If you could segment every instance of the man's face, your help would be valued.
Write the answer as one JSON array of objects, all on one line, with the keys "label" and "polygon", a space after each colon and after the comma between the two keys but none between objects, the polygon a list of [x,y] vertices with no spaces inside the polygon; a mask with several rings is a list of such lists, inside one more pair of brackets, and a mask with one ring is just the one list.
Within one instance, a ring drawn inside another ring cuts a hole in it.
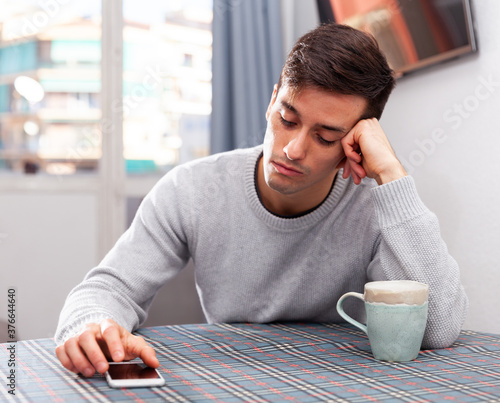
[{"label": "man's face", "polygon": [[[265,206],[279,214],[287,213],[296,214],[318,205],[327,195],[331,187],[333,179],[344,157],[344,152],[340,141],[360,119],[368,102],[359,96],[336,94],[312,87],[303,88],[295,97],[291,96],[290,87],[284,86],[277,91],[275,87],[266,115],[268,123],[264,141],[263,157],[259,167],[258,187]],[[289,206],[295,206],[291,209],[300,211],[291,211]]]}]

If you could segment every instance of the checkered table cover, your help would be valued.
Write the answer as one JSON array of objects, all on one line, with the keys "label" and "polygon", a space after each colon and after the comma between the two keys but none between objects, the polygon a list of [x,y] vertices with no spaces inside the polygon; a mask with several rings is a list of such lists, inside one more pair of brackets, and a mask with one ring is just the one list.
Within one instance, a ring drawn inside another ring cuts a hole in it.
[{"label": "checkered table cover", "polygon": [[[144,328],[138,331],[156,350],[161,364],[160,370],[166,381],[166,386],[158,388],[111,389],[102,375],[85,378],[66,371],[59,363],[54,353],[55,345],[52,339],[30,340],[16,343],[16,395],[13,401],[26,402],[55,402],[78,401],[98,402],[119,401],[144,402],[277,402],[281,401],[304,402],[336,401],[341,402],[453,402],[500,401],[500,335],[463,331],[455,344],[447,349],[421,351],[417,359],[408,363],[392,363],[377,361],[372,357],[366,335],[349,325],[311,324],[200,324]],[[1,380],[0,392],[10,400],[7,391],[8,343],[0,345]]]}]

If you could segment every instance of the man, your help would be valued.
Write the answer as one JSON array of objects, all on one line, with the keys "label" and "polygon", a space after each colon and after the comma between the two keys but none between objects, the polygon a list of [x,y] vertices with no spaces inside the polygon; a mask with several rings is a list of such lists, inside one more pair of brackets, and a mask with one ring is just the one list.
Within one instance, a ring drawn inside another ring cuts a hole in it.
[{"label": "man", "polygon": [[[129,333],[145,320],[147,311],[157,290],[184,267],[190,256],[195,261],[197,289],[208,322],[341,321],[334,307],[338,299],[346,291],[361,292],[367,281],[406,279],[424,282],[430,285],[429,318],[423,345],[432,348],[446,347],[455,340],[465,317],[467,300],[459,279],[459,270],[440,237],[437,219],[419,199],[413,182],[396,157],[378,121],[394,83],[392,72],[372,38],[349,27],[329,23],[300,38],[286,62],[272,96],[266,115],[268,124],[263,146],[215,155],[180,166],[165,175],[144,200],[131,226],[105,258],[69,296],[61,315],[56,337],[58,358],[67,369],[89,376],[107,371],[109,359],[119,361],[140,357],[148,366],[159,366],[154,350],[141,338]],[[363,313],[354,305],[349,308],[358,317]]]}]

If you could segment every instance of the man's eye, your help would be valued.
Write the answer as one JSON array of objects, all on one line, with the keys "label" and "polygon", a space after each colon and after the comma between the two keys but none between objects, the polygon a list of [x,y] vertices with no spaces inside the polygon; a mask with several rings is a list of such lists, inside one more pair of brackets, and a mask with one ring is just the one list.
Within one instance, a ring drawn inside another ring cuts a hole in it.
[{"label": "man's eye", "polygon": [[290,121],[284,119],[283,116],[280,116],[281,122],[284,126],[288,127],[292,127],[296,124],[294,122],[290,122]]},{"label": "man's eye", "polygon": [[325,139],[319,135],[317,135],[318,140],[321,144],[325,145],[330,146],[336,143],[336,141],[330,141]]}]

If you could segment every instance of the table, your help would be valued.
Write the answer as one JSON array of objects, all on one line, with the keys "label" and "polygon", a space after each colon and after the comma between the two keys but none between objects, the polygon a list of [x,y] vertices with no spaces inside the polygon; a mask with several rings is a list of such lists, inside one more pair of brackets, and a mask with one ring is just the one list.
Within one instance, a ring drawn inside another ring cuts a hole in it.
[{"label": "table", "polygon": [[[421,351],[417,359],[408,363],[388,363],[373,359],[366,336],[351,325],[278,323],[274,324],[201,324],[143,328],[138,331],[157,351],[166,386],[159,388],[110,389],[102,375],[85,378],[67,371],[59,364],[54,352],[55,346],[52,339],[39,339],[15,343],[15,402],[53,402],[76,401],[100,402],[117,401],[148,402],[277,402],[281,401],[304,402],[336,401],[341,402],[455,402],[500,401],[500,336],[464,330],[455,344],[447,349]],[[10,343],[0,345],[1,378],[0,392],[8,396],[8,362],[13,347]]]}]

